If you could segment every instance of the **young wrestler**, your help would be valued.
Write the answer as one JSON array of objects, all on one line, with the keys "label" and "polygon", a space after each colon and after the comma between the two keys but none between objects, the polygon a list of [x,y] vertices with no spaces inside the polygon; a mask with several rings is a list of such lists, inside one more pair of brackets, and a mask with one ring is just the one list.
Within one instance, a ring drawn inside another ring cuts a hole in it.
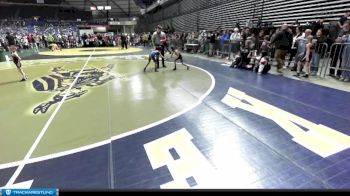
[{"label": "young wrestler", "polygon": [[311,63],[313,51],[315,47],[313,46],[315,45],[313,41],[313,36],[311,35],[306,38],[307,40],[306,50],[304,54],[304,57],[302,61],[298,63],[297,74],[294,76],[299,77],[300,77],[300,74],[303,68],[306,67],[306,70],[305,75],[301,76],[308,79],[311,71]]},{"label": "young wrestler", "polygon": [[187,70],[191,69],[190,68],[189,66],[184,64],[183,62],[183,58],[181,52],[180,53],[179,49],[175,49],[174,53],[176,57],[175,61],[174,59],[174,64],[175,66],[173,70],[175,70],[173,71],[177,70],[176,62],[179,60],[181,61],[182,65],[187,66]]},{"label": "young wrestler", "polygon": [[22,68],[21,58],[19,56],[17,52],[17,47],[15,46],[11,46],[10,48],[11,54],[13,58],[13,62],[14,62],[18,70],[22,76],[24,78],[20,81],[26,81],[28,78],[26,74],[24,72]]},{"label": "young wrestler", "polygon": [[149,53],[149,57],[148,61],[149,60],[147,64],[144,69],[144,72],[146,72],[146,70],[151,61],[152,61],[152,59],[155,64],[155,72],[158,72],[159,64],[158,66],[159,61],[159,57],[163,58],[164,60],[165,58],[161,53],[160,51],[156,50],[152,50],[150,54]]}]

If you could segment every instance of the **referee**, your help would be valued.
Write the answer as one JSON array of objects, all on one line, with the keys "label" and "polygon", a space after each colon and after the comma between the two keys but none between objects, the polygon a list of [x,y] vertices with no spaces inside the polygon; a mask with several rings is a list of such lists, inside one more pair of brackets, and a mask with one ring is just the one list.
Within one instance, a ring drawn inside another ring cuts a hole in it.
[{"label": "referee", "polygon": [[[164,44],[166,41],[166,35],[163,31],[162,33],[162,28],[159,24],[156,28],[156,33],[155,31],[152,37],[152,43],[156,50],[157,50],[162,54],[160,55],[165,56],[165,48]],[[162,64],[164,68],[166,68],[165,64],[165,60],[166,59],[162,58]],[[158,57],[157,61],[158,69],[159,67],[159,59]]]}]

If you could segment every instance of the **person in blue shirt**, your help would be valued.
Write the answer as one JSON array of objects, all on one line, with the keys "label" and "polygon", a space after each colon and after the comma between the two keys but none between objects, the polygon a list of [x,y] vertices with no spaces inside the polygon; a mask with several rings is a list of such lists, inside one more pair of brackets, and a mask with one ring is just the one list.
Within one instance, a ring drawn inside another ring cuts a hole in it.
[{"label": "person in blue shirt", "polygon": [[226,32],[228,31],[224,30],[222,36],[220,40],[221,48],[221,56],[223,59],[225,55],[229,55],[229,50],[228,52],[230,41],[230,36],[232,35]]},{"label": "person in blue shirt", "polygon": [[152,50],[149,55],[148,63],[147,64],[144,69],[144,72],[146,72],[146,70],[151,61],[152,61],[152,59],[155,64],[155,72],[159,72],[158,71],[159,64],[158,66],[159,61],[159,57],[160,57],[165,60],[165,57],[159,52],[161,51],[156,50]]}]

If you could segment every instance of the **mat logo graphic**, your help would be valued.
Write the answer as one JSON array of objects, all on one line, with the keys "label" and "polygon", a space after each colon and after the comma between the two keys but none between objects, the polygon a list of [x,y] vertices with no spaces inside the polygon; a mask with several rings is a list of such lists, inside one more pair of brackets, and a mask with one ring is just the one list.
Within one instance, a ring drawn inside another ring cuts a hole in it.
[{"label": "mat logo graphic", "polygon": [[160,188],[165,189],[176,189],[199,188],[214,188],[221,187],[216,184],[220,176],[211,164],[201,152],[194,144],[192,135],[185,129],[182,129],[171,134],[158,139],[144,145],[145,151],[153,169],[155,170],[167,165],[173,179],[173,181],[161,185]]},{"label": "mat logo graphic", "polygon": [[[250,96],[243,92],[233,88],[230,88],[226,96],[221,101],[232,108],[238,108],[255,114],[259,116],[264,117],[273,121],[293,137],[293,141],[301,145],[324,158],[333,155],[349,148],[350,148],[350,136],[347,135],[331,128],[320,124],[316,124],[308,120],[288,112]],[[307,131],[303,131],[304,127]]]},{"label": "mat logo graphic", "polygon": [[[75,79],[78,74],[79,74],[80,70],[66,70],[61,67],[57,67],[52,70],[53,74],[51,75],[42,77],[32,82],[33,87],[36,91],[41,92],[53,92],[58,93],[49,101],[41,104],[34,108],[33,111],[34,114],[42,113],[43,114],[47,112],[50,107],[60,102],[63,98],[72,83]],[[114,65],[108,65],[101,68],[94,68],[84,69],[77,81],[69,93],[66,100],[70,100],[78,98],[84,95],[88,92],[90,88],[99,86],[103,85],[112,80],[117,78],[109,72],[114,68]]]},{"label": "mat logo graphic", "polygon": [[11,195],[11,190],[6,190],[6,195]]}]

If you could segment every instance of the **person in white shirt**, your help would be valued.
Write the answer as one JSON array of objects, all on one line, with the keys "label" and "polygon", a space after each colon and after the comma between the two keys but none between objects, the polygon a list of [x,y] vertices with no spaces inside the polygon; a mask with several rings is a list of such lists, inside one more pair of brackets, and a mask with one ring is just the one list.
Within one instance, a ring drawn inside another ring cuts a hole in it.
[{"label": "person in white shirt", "polygon": [[233,59],[235,59],[235,57],[238,53],[240,49],[240,45],[242,38],[241,33],[240,33],[238,28],[234,28],[234,32],[231,34],[230,39],[230,59],[231,57],[232,52],[233,54]]}]

